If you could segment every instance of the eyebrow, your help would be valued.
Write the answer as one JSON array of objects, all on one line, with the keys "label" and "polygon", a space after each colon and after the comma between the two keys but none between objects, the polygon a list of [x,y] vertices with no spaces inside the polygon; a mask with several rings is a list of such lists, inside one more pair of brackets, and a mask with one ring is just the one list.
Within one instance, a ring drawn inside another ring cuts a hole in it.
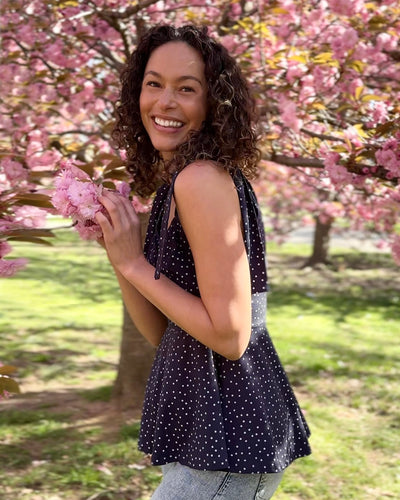
[{"label": "eyebrow", "polygon": [[[176,79],[179,82],[186,80],[193,80],[197,82],[202,86],[203,86],[203,84],[200,79],[192,75],[183,75]],[[162,78],[162,76],[158,73],[154,71],[150,70],[144,74],[144,77],[148,76],[146,75],[151,75],[155,76],[159,78]]]}]

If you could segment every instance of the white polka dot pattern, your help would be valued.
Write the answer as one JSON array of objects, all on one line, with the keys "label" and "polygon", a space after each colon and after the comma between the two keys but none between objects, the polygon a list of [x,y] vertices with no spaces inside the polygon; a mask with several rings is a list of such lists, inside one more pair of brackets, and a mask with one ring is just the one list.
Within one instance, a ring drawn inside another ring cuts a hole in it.
[{"label": "white polka dot pattern", "polygon": [[[265,260],[265,240],[260,211],[252,187],[240,172],[234,178],[240,202],[252,282],[252,331],[250,343],[244,355],[238,361],[230,361],[201,344],[170,321],[156,355],[146,392],[139,443],[140,450],[152,455],[152,461],[156,466],[176,461],[193,468],[204,470],[223,470],[242,473],[259,473],[280,472],[295,459],[310,454],[308,439],[310,433],[269,335],[265,324],[267,280]],[[145,256],[156,268],[155,278],[161,272],[189,292],[199,296],[199,292],[192,254],[177,214],[167,229],[169,210],[175,177],[171,185],[163,185],[158,191],[154,202],[145,245]]]}]

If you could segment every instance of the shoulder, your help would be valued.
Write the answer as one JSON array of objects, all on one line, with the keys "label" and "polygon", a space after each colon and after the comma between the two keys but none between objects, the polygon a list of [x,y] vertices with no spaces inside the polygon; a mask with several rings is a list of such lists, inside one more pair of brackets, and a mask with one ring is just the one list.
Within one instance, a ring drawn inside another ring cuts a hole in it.
[{"label": "shoulder", "polygon": [[178,175],[175,181],[174,191],[177,197],[196,196],[208,196],[214,194],[222,194],[223,191],[232,189],[234,185],[231,175],[221,166],[215,162],[202,160],[196,161],[186,166]]}]

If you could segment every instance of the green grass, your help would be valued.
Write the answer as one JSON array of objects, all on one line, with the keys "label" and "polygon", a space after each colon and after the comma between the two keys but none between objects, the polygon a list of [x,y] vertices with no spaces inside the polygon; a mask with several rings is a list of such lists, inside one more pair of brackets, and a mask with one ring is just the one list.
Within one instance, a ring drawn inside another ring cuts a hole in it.
[{"label": "green grass", "polygon": [[[122,313],[118,288],[103,250],[95,244],[82,242],[69,230],[58,231],[54,247],[16,244],[16,255],[30,258],[30,266],[13,278],[0,280],[0,361],[16,365],[23,394],[0,404],[0,435],[1,499],[41,500],[60,499],[146,500],[161,478],[159,468],[150,466],[147,459],[137,450],[139,423],[134,418],[124,419],[114,411],[110,399],[117,366]],[[270,245],[271,292],[269,296],[268,327],[311,427],[313,455],[293,463],[273,499],[282,500],[392,499],[400,497],[399,442],[400,415],[398,411],[400,367],[400,279],[398,270],[387,255],[337,252],[332,255],[332,265],[312,271],[300,267],[310,249],[300,245],[285,245],[280,248]]]}]

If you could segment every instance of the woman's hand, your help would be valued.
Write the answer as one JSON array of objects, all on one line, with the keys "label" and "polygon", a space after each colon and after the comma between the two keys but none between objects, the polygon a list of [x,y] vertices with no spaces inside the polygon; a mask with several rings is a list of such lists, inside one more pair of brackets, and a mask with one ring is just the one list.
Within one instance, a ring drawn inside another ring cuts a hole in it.
[{"label": "woman's hand", "polygon": [[99,199],[109,215],[109,220],[105,215],[100,212],[96,214],[96,219],[102,230],[104,243],[108,256],[113,267],[123,274],[136,260],[143,257],[141,230],[141,226],[140,221],[129,199],[125,198],[117,193],[107,191]]}]

